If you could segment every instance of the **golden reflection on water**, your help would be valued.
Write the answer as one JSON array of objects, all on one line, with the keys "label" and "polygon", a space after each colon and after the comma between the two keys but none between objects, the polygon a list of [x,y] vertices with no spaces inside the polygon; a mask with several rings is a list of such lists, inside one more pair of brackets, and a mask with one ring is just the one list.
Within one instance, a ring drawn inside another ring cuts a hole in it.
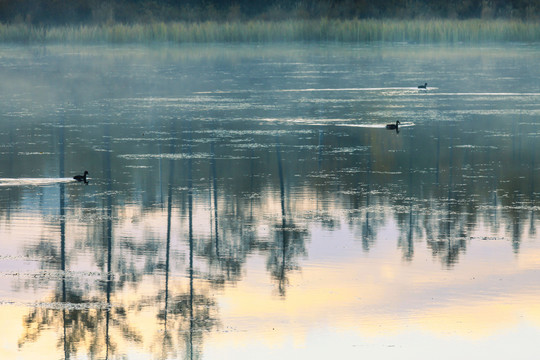
[{"label": "golden reflection on water", "polygon": [[[249,357],[250,349],[265,352],[265,359],[278,350],[294,352],[303,349],[317,358],[326,351],[325,346],[331,344],[340,348],[338,353],[344,356],[369,353],[380,354],[400,348],[402,354],[418,355],[424,352],[418,343],[406,341],[411,333],[432,343],[468,344],[487,341],[507,332],[537,333],[540,323],[539,291],[536,281],[540,268],[538,261],[540,250],[533,240],[525,241],[520,254],[513,253],[504,233],[487,236],[481,229],[467,240],[467,252],[461,255],[458,267],[445,267],[422,239],[416,242],[414,260],[404,262],[401,251],[397,247],[400,228],[393,220],[382,226],[371,250],[365,253],[355,235],[356,230],[343,217],[333,230],[313,224],[309,228],[309,256],[299,260],[298,268],[287,275],[286,296],[278,291],[276,281],[269,275],[265,255],[254,253],[247,258],[241,281],[216,289],[200,270],[191,278],[185,271],[187,257],[177,258],[180,264],[168,277],[168,300],[163,299],[166,274],[150,273],[111,296],[111,310],[90,305],[88,310],[55,307],[57,300],[50,293],[57,281],[53,278],[33,300],[23,293],[7,291],[21,274],[24,279],[25,266],[19,275],[3,273],[2,328],[10,330],[3,339],[2,358],[30,358],[36,355],[58,357],[65,313],[88,312],[95,323],[71,324],[88,333],[72,345],[81,353],[92,348],[97,337],[102,348],[93,355],[104,356],[105,314],[109,311],[116,320],[109,323],[110,355],[123,353],[174,359],[182,349],[188,353],[195,348],[212,358],[221,354],[242,358],[237,352]],[[117,240],[129,235],[135,243],[146,238],[163,239],[166,214],[161,210],[143,213],[135,207],[125,207],[116,215],[115,236]],[[208,209],[199,207],[197,227],[201,227],[198,237],[208,236],[204,226],[211,220]],[[200,317],[194,326],[188,303],[190,297]],[[22,324],[45,316],[40,332],[32,323]],[[296,211],[307,211],[309,202],[300,202]],[[25,223],[39,223],[40,217],[28,219]],[[163,319],[164,307],[168,306],[168,320]],[[269,212],[275,212],[275,205],[265,205]],[[183,244],[179,252],[190,251]],[[118,260],[122,257],[120,249],[116,249]],[[174,212],[176,219],[182,219],[178,212]],[[45,232],[50,226],[42,225]],[[73,235],[79,233],[72,227]]]}]

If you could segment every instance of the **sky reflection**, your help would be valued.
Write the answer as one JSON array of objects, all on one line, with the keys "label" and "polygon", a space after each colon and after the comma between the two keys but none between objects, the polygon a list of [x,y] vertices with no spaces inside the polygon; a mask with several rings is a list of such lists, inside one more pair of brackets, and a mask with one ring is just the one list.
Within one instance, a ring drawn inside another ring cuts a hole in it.
[{"label": "sky reflection", "polygon": [[[327,45],[260,49],[220,45],[211,49],[137,48],[86,48],[68,52],[50,48],[31,53],[27,47],[3,48],[0,72],[12,81],[2,84],[0,211],[0,317],[4,345],[0,349],[0,358],[125,358],[188,359],[329,357],[422,358],[429,354],[448,360],[480,349],[492,358],[505,358],[517,348],[532,356],[538,353],[531,340],[539,335],[538,277],[540,249],[537,239],[537,113],[539,75],[528,66],[537,59],[539,49],[514,47],[515,56],[496,48],[370,48]],[[521,84],[501,91],[496,75],[512,60],[511,84]],[[453,77],[458,63],[466,77],[482,74],[483,83],[458,84]],[[426,93],[413,90],[418,78],[435,75],[440,80]],[[72,174],[90,171],[89,185],[70,180]],[[400,131],[387,131],[384,124],[402,121]],[[36,75],[42,90],[29,85]],[[452,54],[462,51],[466,60]]]}]

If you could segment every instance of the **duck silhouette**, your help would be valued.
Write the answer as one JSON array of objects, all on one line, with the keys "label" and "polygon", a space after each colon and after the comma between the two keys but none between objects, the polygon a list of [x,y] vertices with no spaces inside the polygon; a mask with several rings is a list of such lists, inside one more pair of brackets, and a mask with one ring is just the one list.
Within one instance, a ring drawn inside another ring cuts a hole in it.
[{"label": "duck silhouette", "polygon": [[73,179],[79,182],[81,182],[88,183],[87,179],[88,171],[84,171],[84,175],[77,175],[73,177]]},{"label": "duck silhouette", "polygon": [[427,89],[427,83],[423,84],[425,85],[420,85],[419,84],[418,89]]},{"label": "duck silhouette", "polygon": [[395,124],[388,124],[386,125],[386,129],[393,130],[398,130],[398,126],[400,123],[400,122],[398,119]]}]

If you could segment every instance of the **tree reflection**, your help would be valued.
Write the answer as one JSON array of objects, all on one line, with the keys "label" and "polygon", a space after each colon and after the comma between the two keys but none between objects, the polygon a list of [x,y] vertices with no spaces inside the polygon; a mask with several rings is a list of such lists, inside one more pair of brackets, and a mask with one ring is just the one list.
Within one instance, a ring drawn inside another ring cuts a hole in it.
[{"label": "tree reflection", "polygon": [[[169,174],[167,196],[167,219],[166,242],[165,267],[165,277],[164,302],[164,309],[158,313],[158,319],[163,320],[163,334],[161,346],[162,350],[160,354],[161,358],[167,358],[166,354],[173,350],[173,341],[171,333],[168,330],[169,298],[169,284],[170,268],[171,246],[172,199],[174,175],[174,160],[169,160]],[[172,143],[171,144],[171,153],[174,148]]]},{"label": "tree reflection", "polygon": [[370,214],[372,183],[372,176],[373,166],[371,152],[368,156],[367,173],[367,177],[366,184],[367,182],[366,197],[366,206],[364,223],[362,227],[362,232],[361,236],[362,242],[362,246],[364,251],[369,251],[369,250],[374,242],[374,238],[375,236],[372,221],[370,217],[372,215]]},{"label": "tree reflection", "polygon": [[298,257],[306,254],[305,246],[304,242],[307,231],[297,228],[291,220],[287,221],[286,208],[286,199],[284,181],[283,163],[281,153],[281,146],[278,139],[276,146],[276,154],[280,192],[281,220],[280,224],[275,226],[274,241],[270,248],[267,263],[267,268],[275,282],[277,282],[278,287],[277,291],[280,296],[285,296],[287,286],[289,282],[288,276],[291,271],[300,269],[296,261]]},{"label": "tree reflection", "polygon": [[[60,249],[59,254],[55,254],[54,250],[48,250],[54,259],[60,259],[58,263],[61,276],[52,296],[48,300],[48,304],[36,305],[24,318],[25,330],[19,341],[19,348],[30,342],[36,342],[42,333],[51,328],[62,328],[61,339],[58,345],[63,348],[64,358],[69,359],[81,351],[81,344],[86,345],[88,353],[94,356],[102,356],[106,359],[115,354],[118,348],[115,340],[111,338],[110,331],[111,326],[117,328],[123,339],[136,343],[141,341],[140,332],[130,325],[126,318],[127,310],[122,306],[112,304],[113,289],[112,260],[113,239],[112,228],[112,210],[114,205],[112,199],[112,179],[110,151],[106,151],[104,157],[104,166],[106,177],[107,189],[104,207],[105,215],[104,232],[106,245],[106,267],[104,272],[105,276],[105,301],[101,300],[99,295],[86,294],[82,285],[77,283],[79,279],[68,276],[66,241],[66,221],[65,184],[59,184],[59,223]],[[60,178],[64,178],[64,127],[60,125],[59,174]],[[43,244],[39,243],[37,247],[28,249],[27,254],[38,254],[42,249]],[[51,244],[49,249],[55,249]]]},{"label": "tree reflection", "polygon": [[[536,204],[535,181],[535,157],[536,151],[532,151],[529,167],[529,198],[531,202],[531,208],[529,218],[529,236],[534,237],[536,234],[536,225],[535,227],[536,221]],[[534,144],[535,140],[531,140],[531,146],[534,150]]]},{"label": "tree reflection", "polygon": [[[460,253],[466,250],[466,235],[460,228],[465,222],[460,218],[462,214],[460,210],[460,203],[457,198],[453,182],[455,168],[453,143],[451,142],[449,147],[449,162],[447,167],[449,172],[448,179],[448,184],[446,204],[446,212],[443,208],[440,213],[446,213],[439,223],[439,227],[434,239],[428,239],[427,243],[431,249],[433,256],[438,256],[446,267],[452,267],[458,262]],[[450,136],[451,141],[454,138]]]},{"label": "tree reflection", "polygon": [[[131,346],[143,347],[159,358],[201,358],[206,334],[220,327],[216,294],[238,283],[246,273],[247,259],[253,255],[264,259],[267,273],[277,295],[284,299],[294,273],[302,270],[301,258],[307,255],[308,229],[315,223],[329,233],[339,234],[341,224],[347,225],[364,253],[370,252],[390,232],[397,237],[397,249],[403,262],[411,262],[425,250],[420,244],[425,243],[434,259],[450,269],[458,265],[473,235],[485,226],[489,234],[501,234],[518,254],[525,233],[536,235],[535,157],[533,139],[528,146],[517,138],[519,130],[506,146],[515,150],[515,165],[509,165],[511,175],[507,175],[496,163],[496,155],[460,144],[455,127],[437,123],[435,127],[383,138],[374,129],[354,130],[366,137],[343,130],[303,130],[298,138],[269,126],[270,131],[226,129],[227,123],[209,131],[204,124],[191,124],[181,133],[173,128],[183,120],[172,119],[170,129],[155,131],[170,136],[170,152],[162,154],[167,145],[159,143],[157,159],[150,151],[156,140],[134,141],[121,126],[109,121],[101,127],[99,167],[103,175],[83,190],[63,184],[54,187],[54,206],[49,209],[49,194],[39,197],[39,216],[45,223],[42,237],[25,248],[25,256],[39,259],[38,265],[51,279],[18,278],[16,291],[50,288],[42,303],[35,304],[24,318],[25,329],[19,341],[20,348],[43,337],[44,332],[57,327],[57,347],[67,360],[86,351],[92,359],[122,357]],[[10,213],[24,202],[25,192],[16,188],[8,193],[9,198],[2,210],[10,221]],[[59,149],[59,177],[65,177],[64,155],[69,144],[64,142],[68,126],[58,125]],[[153,233],[136,230],[126,209],[130,207],[141,214],[136,219],[158,229]],[[98,280],[69,274],[78,270],[81,265],[99,272]],[[151,321],[141,322],[138,316],[151,312]],[[89,151],[75,143],[71,153]],[[160,328],[148,336],[148,322]],[[127,224],[125,234],[119,234],[119,224]],[[528,164],[527,171],[516,168]],[[476,175],[484,171],[485,180]]]},{"label": "tree reflection", "polygon": [[[221,287],[227,282],[235,282],[240,278],[242,266],[248,251],[249,242],[241,241],[237,241],[237,236],[243,232],[245,214],[236,208],[228,211],[220,212],[219,193],[218,180],[219,176],[216,161],[216,153],[214,141],[210,143],[210,206],[211,212],[210,221],[211,237],[209,242],[204,247],[201,255],[205,256],[209,261],[210,270],[207,276],[214,286]],[[227,215],[227,213],[232,213],[232,215]]]},{"label": "tree reflection", "polygon": [[[414,233],[418,228],[414,220],[413,209],[415,200],[413,188],[413,147],[411,146],[413,142],[412,134],[408,135],[410,149],[408,156],[408,184],[407,189],[408,197],[407,195],[408,209],[408,218],[406,222],[406,230],[402,230],[398,245],[402,248],[403,254],[403,258],[407,261],[411,261],[414,256],[414,239],[415,235]],[[400,223],[405,223],[405,220]]]},{"label": "tree reflection", "polygon": [[[169,288],[170,258],[173,192],[175,166],[172,160],[169,165],[169,180],[167,198],[167,224],[166,247],[164,305],[163,309],[159,311],[157,317],[163,321],[163,335],[161,343],[161,358],[167,358],[169,354],[176,356],[179,349],[184,349],[185,353],[181,357],[185,359],[199,359],[202,352],[203,335],[213,329],[218,324],[216,302],[212,298],[200,293],[195,283],[195,268],[194,255],[195,257],[193,222],[193,173],[192,147],[190,141],[186,147],[187,157],[187,208],[188,222],[187,226],[188,258],[188,288],[181,294],[172,294]],[[175,346],[174,334],[178,335],[180,346]]]}]

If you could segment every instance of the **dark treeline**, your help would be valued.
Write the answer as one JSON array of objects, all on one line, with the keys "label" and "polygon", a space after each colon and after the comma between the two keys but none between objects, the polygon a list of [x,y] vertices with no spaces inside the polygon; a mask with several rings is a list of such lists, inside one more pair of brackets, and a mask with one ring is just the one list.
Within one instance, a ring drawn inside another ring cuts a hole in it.
[{"label": "dark treeline", "polygon": [[537,20],[540,16],[540,0],[465,0],[457,1],[435,0],[381,0],[377,1],[363,0],[299,0],[295,1],[279,0],[158,0],[151,1],[137,0],[0,0],[0,21],[4,23],[24,23],[38,25],[125,23],[140,23],[160,21],[238,21],[256,19],[267,20],[331,18],[342,19],[392,18],[397,19],[428,19],[437,18],[460,19],[482,18],[486,19],[503,18],[526,20]]}]

